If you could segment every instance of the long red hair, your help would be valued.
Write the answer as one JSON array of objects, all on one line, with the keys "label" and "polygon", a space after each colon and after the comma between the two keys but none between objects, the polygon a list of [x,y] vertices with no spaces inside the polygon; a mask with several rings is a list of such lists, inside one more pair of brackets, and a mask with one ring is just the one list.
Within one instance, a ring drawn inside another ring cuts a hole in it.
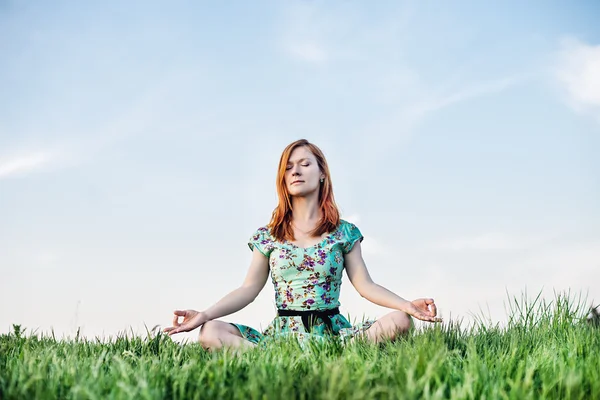
[{"label": "long red hair", "polygon": [[322,217],[315,229],[311,232],[313,236],[320,236],[325,233],[333,232],[340,225],[340,214],[334,198],[330,173],[325,157],[321,150],[315,145],[304,139],[300,139],[288,145],[284,150],[280,159],[276,181],[276,185],[278,197],[278,205],[272,213],[272,218],[268,226],[274,239],[281,241],[286,240],[294,240],[293,230],[291,225],[292,215],[292,210],[291,197],[287,189],[285,182],[286,167],[292,152],[297,148],[304,146],[315,156],[320,170],[325,176],[324,181],[320,184],[319,193],[319,205],[322,215]]}]

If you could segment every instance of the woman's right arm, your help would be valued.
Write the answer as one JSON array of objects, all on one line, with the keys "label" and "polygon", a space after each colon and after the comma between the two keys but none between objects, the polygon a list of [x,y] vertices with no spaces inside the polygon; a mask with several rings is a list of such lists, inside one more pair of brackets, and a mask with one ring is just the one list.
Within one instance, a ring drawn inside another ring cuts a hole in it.
[{"label": "woman's right arm", "polygon": [[[236,312],[242,309],[254,301],[264,286],[268,277],[269,271],[268,259],[259,250],[255,248],[253,252],[252,260],[245,279],[240,287],[229,293],[211,307],[204,311],[200,312],[193,310],[176,310],[174,313],[173,326],[163,329],[170,335],[181,332],[187,332],[193,330],[207,322]],[[179,323],[179,317],[183,317],[183,321]]]}]

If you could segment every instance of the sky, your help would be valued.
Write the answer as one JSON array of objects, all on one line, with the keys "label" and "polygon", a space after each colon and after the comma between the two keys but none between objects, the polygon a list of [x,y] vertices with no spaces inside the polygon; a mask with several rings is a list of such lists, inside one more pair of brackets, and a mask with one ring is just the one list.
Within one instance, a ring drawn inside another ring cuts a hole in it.
[{"label": "sky", "polygon": [[[211,2],[105,1],[99,2],[3,0],[0,9],[0,333],[7,333],[17,323],[32,332],[109,338],[125,332],[145,334],[146,328],[170,326],[173,309],[206,309],[242,283],[252,255],[246,243],[257,228],[267,224],[276,205],[275,176],[281,151],[292,141],[305,137],[326,153],[341,217],[357,225],[365,237],[362,245],[365,262],[375,282],[410,300],[425,296],[434,298],[444,320],[505,322],[511,298],[553,297],[555,292],[569,291],[588,305],[600,303],[600,29],[598,1],[508,1],[495,4],[472,1],[439,2],[427,1],[301,1]],[[221,319],[264,328],[275,315],[274,294],[270,279],[257,299],[245,309]],[[340,310],[352,320],[380,317],[391,311],[364,300],[344,277]],[[173,337],[177,340],[195,340],[198,331]]]}]

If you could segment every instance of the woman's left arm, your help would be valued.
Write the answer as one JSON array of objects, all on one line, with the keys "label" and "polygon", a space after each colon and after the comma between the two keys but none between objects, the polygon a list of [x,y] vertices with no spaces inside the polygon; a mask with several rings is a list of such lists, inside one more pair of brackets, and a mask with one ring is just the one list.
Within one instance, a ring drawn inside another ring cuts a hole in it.
[{"label": "woman's left arm", "polygon": [[344,262],[347,274],[350,281],[362,297],[378,305],[402,311],[420,320],[432,322],[441,322],[441,319],[436,317],[437,313],[436,306],[433,299],[427,298],[418,299],[411,302],[406,300],[374,282],[371,278],[364,262],[362,255],[360,242],[357,241],[350,252],[345,255]]}]

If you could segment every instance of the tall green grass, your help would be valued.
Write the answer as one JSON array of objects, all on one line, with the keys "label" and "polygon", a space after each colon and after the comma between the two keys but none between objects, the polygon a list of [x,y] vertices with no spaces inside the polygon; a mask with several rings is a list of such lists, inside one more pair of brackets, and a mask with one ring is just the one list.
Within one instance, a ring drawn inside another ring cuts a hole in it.
[{"label": "tall green grass", "polygon": [[277,341],[238,355],[228,351],[206,352],[197,344],[179,345],[163,334],[149,332],[146,338],[123,335],[108,341],[75,339],[63,341],[44,335],[26,335],[18,325],[8,334],[0,336],[0,399],[163,399],[332,399],[339,398],[358,399],[445,398],[468,399],[537,399],[541,398],[574,399],[600,399],[600,329],[586,322],[587,308],[567,294],[556,294],[552,301],[545,301],[539,296],[530,301],[526,296],[511,299],[508,323],[504,325],[479,322],[465,328],[455,321],[430,326],[394,342],[377,345],[358,342],[343,346],[336,342],[316,343],[302,348],[293,340]]}]

